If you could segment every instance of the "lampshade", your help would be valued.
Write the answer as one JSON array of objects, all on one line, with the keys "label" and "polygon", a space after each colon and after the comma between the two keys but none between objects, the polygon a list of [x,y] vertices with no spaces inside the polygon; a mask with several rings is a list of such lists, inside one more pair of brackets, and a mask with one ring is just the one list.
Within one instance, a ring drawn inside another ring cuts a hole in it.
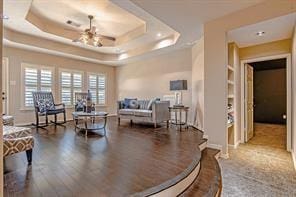
[{"label": "lampshade", "polygon": [[185,90],[187,90],[187,80],[173,80],[175,81],[170,81],[170,91]]}]

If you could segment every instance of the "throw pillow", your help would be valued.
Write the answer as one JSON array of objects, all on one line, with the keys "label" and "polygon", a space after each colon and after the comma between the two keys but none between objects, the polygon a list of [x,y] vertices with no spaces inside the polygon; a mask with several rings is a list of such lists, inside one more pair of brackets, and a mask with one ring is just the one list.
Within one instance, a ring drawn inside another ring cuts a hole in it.
[{"label": "throw pillow", "polygon": [[157,102],[155,101],[160,101],[160,98],[154,98],[150,100],[147,107],[148,110],[152,110],[152,107],[153,103]]},{"label": "throw pillow", "polygon": [[44,113],[42,112],[46,112],[47,108],[46,109],[46,104],[43,99],[41,99],[37,101],[38,109],[39,107],[39,112]]},{"label": "throw pillow", "polygon": [[139,107],[138,101],[136,100],[131,100],[129,103],[129,108],[132,109],[138,109]]},{"label": "throw pillow", "polygon": [[79,99],[78,101],[77,99],[76,106],[76,111],[84,111],[85,101],[85,99]]},{"label": "throw pillow", "polygon": [[127,109],[129,108],[130,101],[133,100],[138,100],[135,98],[136,99],[126,98],[124,100],[124,108]]},{"label": "throw pillow", "polygon": [[52,100],[50,99],[45,99],[46,109],[47,110],[55,110],[55,106]]}]

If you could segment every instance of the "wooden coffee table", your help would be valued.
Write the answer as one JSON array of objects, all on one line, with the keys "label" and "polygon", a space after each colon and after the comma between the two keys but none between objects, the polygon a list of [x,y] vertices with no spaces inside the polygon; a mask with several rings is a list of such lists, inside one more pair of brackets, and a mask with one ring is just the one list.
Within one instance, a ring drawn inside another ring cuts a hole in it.
[{"label": "wooden coffee table", "polygon": [[[104,136],[106,135],[106,131],[105,128],[107,123],[107,119],[108,113],[106,112],[98,112],[94,111],[90,113],[84,112],[74,112],[72,113],[75,126],[75,132],[80,131],[85,131],[85,137],[87,137],[88,133],[88,131],[94,131],[103,129],[104,131]],[[98,119],[102,120],[103,118],[103,125],[101,124],[96,123],[96,119],[97,121]]]}]

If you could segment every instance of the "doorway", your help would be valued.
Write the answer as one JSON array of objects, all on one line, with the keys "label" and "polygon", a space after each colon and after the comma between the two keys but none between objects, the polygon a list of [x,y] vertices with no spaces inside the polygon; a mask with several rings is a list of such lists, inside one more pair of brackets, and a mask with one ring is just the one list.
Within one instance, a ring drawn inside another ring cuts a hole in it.
[{"label": "doorway", "polygon": [[1,94],[2,98],[2,114],[5,115],[9,113],[8,111],[9,101],[8,96],[9,86],[8,87],[9,78],[8,80],[9,75],[8,68],[9,70],[8,63],[8,58],[4,57],[2,60],[2,92]]},{"label": "doorway", "polygon": [[278,56],[254,59],[246,61],[242,61],[242,71],[243,77],[242,82],[243,90],[242,101],[243,99],[242,126],[242,142],[259,145],[290,150],[291,148],[291,124],[290,120],[291,116],[291,76],[290,67],[291,69],[289,55]]}]

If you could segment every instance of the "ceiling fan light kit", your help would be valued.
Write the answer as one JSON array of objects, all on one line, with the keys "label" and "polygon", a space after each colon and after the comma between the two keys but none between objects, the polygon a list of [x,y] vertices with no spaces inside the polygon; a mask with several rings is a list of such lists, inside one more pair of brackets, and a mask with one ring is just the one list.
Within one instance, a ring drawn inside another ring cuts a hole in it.
[{"label": "ceiling fan light kit", "polygon": [[110,37],[106,36],[103,36],[97,33],[96,30],[97,28],[94,26],[92,26],[92,20],[95,18],[91,15],[88,15],[89,21],[89,28],[88,28],[83,31],[78,39],[74,39],[73,42],[83,43],[84,44],[91,45],[97,47],[101,47],[103,46],[102,41],[102,39],[108,39],[114,41],[115,41],[115,38]]}]

